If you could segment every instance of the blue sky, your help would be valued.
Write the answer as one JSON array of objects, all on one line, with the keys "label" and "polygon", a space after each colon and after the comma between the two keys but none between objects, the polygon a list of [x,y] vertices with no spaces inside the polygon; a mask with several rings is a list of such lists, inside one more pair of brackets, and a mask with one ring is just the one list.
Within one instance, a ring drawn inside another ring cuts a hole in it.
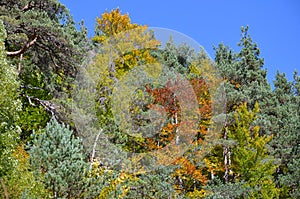
[{"label": "blue sky", "polygon": [[249,32],[254,41],[257,42],[261,51],[261,55],[265,60],[265,67],[268,71],[268,78],[270,82],[274,79],[275,71],[285,72],[288,78],[292,80],[294,70],[300,71],[300,1],[296,0],[253,0],[249,1],[233,0],[183,0],[179,1],[161,0],[93,0],[78,1],[70,0],[61,0],[69,9],[76,22],[84,20],[87,27],[89,36],[93,36],[94,32],[95,18],[100,16],[104,12],[119,7],[122,13],[128,13],[133,23],[143,24],[152,27],[159,27],[171,29],[178,31],[187,35],[195,40],[205,48],[209,55],[213,58],[215,53],[212,47],[222,43],[229,46],[237,52],[238,50],[237,44],[240,38],[240,27],[249,25],[250,29]]}]

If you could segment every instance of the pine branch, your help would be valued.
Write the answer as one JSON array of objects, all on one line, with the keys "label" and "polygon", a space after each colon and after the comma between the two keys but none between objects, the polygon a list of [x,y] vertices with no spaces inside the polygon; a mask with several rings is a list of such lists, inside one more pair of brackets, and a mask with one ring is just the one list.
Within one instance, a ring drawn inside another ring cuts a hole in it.
[{"label": "pine branch", "polygon": [[35,4],[31,4],[34,2],[32,1],[31,1],[21,9],[24,13],[25,12],[29,10],[30,10],[35,7]]},{"label": "pine branch", "polygon": [[7,56],[17,56],[21,55],[25,52],[32,46],[35,44],[38,38],[38,35],[34,34],[33,39],[30,41],[29,41],[19,50],[11,52],[6,52]]}]

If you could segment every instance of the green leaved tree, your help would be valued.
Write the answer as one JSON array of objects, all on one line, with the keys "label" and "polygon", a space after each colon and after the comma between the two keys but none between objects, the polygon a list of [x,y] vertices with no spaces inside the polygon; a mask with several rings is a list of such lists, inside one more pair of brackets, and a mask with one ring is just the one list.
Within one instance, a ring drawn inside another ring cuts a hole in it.
[{"label": "green leaved tree", "polygon": [[0,84],[1,88],[0,93],[0,179],[5,193],[5,185],[2,179],[5,176],[11,171],[16,163],[12,155],[18,143],[18,139],[20,134],[20,128],[16,124],[19,118],[19,113],[21,110],[21,102],[17,99],[18,95],[18,91],[19,83],[17,80],[17,73],[15,69],[7,62],[6,56],[4,42],[6,38],[6,32],[2,20],[0,20]]},{"label": "green leaved tree", "polygon": [[229,177],[231,181],[236,182],[243,181],[245,182],[244,186],[248,186],[253,189],[248,194],[248,198],[278,198],[279,194],[279,189],[276,188],[273,176],[276,168],[273,158],[269,154],[266,145],[273,137],[259,135],[259,126],[253,125],[253,122],[257,119],[257,115],[259,111],[258,103],[255,104],[253,110],[249,112],[246,102],[236,109],[234,116],[235,124],[229,128],[228,138],[234,141],[234,144],[231,148],[231,157],[232,155]]}]

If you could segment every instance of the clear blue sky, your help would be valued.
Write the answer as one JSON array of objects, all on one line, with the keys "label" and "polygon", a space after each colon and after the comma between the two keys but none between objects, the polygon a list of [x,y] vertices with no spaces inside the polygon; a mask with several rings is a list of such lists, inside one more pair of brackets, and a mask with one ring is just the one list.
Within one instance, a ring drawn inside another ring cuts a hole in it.
[{"label": "clear blue sky", "polygon": [[76,22],[84,20],[89,32],[90,38],[94,33],[95,18],[104,12],[119,7],[122,13],[128,13],[133,23],[137,23],[154,27],[159,27],[173,29],[187,35],[195,40],[202,45],[212,58],[214,58],[214,54],[213,46],[217,46],[221,42],[229,46],[236,51],[238,51],[237,44],[240,38],[240,27],[249,25],[250,29],[249,33],[255,42],[257,42],[261,51],[261,55],[265,60],[265,67],[268,71],[268,78],[271,83],[277,70],[286,73],[287,77],[291,80],[295,69],[300,73],[300,0],[253,0],[249,1],[233,0],[165,0],[87,0],[83,1],[65,0],[61,0],[69,9]]}]

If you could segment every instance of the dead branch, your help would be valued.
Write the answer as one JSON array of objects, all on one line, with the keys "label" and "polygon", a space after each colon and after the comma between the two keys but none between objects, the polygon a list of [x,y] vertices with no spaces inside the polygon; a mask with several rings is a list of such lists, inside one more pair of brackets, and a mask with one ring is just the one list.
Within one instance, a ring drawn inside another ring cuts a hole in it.
[{"label": "dead branch", "polygon": [[[47,112],[51,114],[52,118],[54,118],[59,121],[60,121],[57,115],[57,112],[55,108],[55,104],[50,102],[46,100],[42,100],[31,96],[25,95],[27,94],[21,94],[25,97],[26,97],[30,104],[30,105],[35,106],[39,105],[43,107],[44,107],[44,108]],[[36,103],[33,103],[34,102]]]}]

